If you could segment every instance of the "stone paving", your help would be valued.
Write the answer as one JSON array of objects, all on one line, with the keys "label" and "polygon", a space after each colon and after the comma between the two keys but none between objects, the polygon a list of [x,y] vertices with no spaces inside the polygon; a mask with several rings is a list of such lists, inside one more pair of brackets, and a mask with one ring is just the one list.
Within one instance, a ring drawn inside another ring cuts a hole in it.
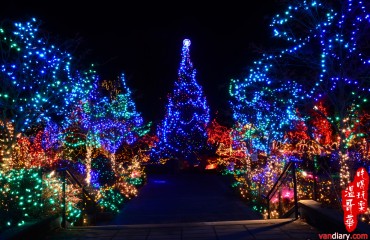
[{"label": "stone paving", "polygon": [[95,239],[128,240],[238,240],[259,239],[263,240],[276,239],[283,240],[287,239],[302,240],[309,240],[318,239],[318,231],[306,223],[300,220],[282,219],[275,219],[273,220],[256,220],[234,221],[207,222],[191,223],[161,224],[125,225],[96,226],[84,227],[75,227],[67,229],[61,229],[45,237],[45,240],[53,239],[58,240],[70,239],[73,240]]},{"label": "stone paving", "polygon": [[143,224],[173,223],[194,222],[207,222],[258,219],[263,219],[262,215],[258,212],[251,209],[232,188],[226,177],[212,172],[201,173],[195,172],[180,172],[175,174],[152,174],[148,175],[147,184],[140,189],[138,196],[129,201],[115,218],[110,221],[97,223],[100,225]]},{"label": "stone paving", "polygon": [[221,175],[209,173],[186,173],[180,172],[175,174],[154,174],[148,175],[148,181],[140,191],[138,196],[129,201],[115,218],[98,222],[93,226],[71,227],[64,229],[60,229],[45,236],[45,240],[54,239],[58,240],[65,239],[131,239],[190,240],[215,239],[219,240],[260,239],[304,239],[318,239],[318,231],[302,220],[282,219],[262,220],[262,216],[257,212],[251,209],[232,189]]}]

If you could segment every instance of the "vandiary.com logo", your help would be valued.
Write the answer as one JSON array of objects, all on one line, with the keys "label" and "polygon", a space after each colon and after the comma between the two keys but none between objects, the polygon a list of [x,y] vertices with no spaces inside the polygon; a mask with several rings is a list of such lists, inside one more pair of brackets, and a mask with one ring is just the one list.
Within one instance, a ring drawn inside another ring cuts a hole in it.
[{"label": "vandiary.com logo", "polygon": [[358,214],[362,214],[366,212],[368,203],[369,174],[367,172],[365,168],[361,167],[357,171],[353,182],[349,183],[349,184],[342,192],[342,208],[344,212],[344,223],[347,231],[350,232],[354,231],[356,229],[358,221]]}]

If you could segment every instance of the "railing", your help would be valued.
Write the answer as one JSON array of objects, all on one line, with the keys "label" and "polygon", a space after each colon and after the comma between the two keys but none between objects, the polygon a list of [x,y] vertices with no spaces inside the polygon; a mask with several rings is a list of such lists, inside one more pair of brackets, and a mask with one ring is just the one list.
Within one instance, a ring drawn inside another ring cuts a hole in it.
[{"label": "railing", "polygon": [[94,209],[95,208],[97,203],[96,202],[94,198],[85,188],[80,182],[74,175],[74,174],[70,172],[67,168],[61,168],[57,170],[61,173],[62,189],[62,217],[61,226],[66,229],[66,183],[68,178],[72,183],[72,184],[76,185],[81,189],[82,193],[82,207],[83,205],[82,211],[87,211],[87,202],[91,203],[93,204],[92,208]]},{"label": "railing", "polygon": [[293,208],[295,219],[299,219],[298,204],[297,182],[296,177],[296,162],[298,161],[291,161],[284,167],[283,171],[277,180],[274,184],[272,188],[268,193],[267,196],[263,195],[262,195],[267,201],[267,205],[268,219],[272,218],[271,217],[271,202],[273,198],[277,195],[278,205],[278,210],[279,216],[283,215],[282,202],[282,186],[287,180],[289,176],[290,173],[292,178],[291,180],[293,184],[293,198],[294,204]]}]

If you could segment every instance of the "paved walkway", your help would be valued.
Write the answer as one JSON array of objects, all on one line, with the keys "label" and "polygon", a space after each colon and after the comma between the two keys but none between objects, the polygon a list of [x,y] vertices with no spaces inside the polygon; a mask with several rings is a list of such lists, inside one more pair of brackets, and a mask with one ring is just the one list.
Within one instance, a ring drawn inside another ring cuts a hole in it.
[{"label": "paved walkway", "polygon": [[216,239],[220,240],[257,239],[318,239],[318,231],[301,220],[294,221],[289,219],[262,220],[262,216],[246,205],[225,180],[223,176],[213,173],[203,173],[205,174],[180,172],[176,174],[150,174],[146,185],[141,188],[138,196],[127,203],[116,217],[107,221],[98,223],[94,226],[82,227],[73,227],[56,231],[47,235],[44,239],[134,239],[187,240]]},{"label": "paved walkway", "polygon": [[141,188],[138,196],[128,202],[123,208],[118,216],[111,221],[98,223],[99,225],[132,224],[147,224],[170,223],[197,222],[222,221],[257,219],[263,219],[259,212],[254,211],[234,192],[229,183],[226,182],[225,176],[214,173],[180,172],[176,174],[152,174],[148,175],[147,184]]},{"label": "paved walkway", "polygon": [[287,219],[276,219],[272,220],[253,220],[237,221],[215,222],[182,223],[168,224],[123,225],[100,226],[82,227],[76,227],[68,229],[62,229],[52,234],[50,234],[44,239],[63,240],[67,239],[72,240],[94,240],[98,239],[125,240],[253,240],[267,240],[271,239],[286,240],[309,240],[318,239],[318,232],[306,223],[299,220],[294,221]]}]

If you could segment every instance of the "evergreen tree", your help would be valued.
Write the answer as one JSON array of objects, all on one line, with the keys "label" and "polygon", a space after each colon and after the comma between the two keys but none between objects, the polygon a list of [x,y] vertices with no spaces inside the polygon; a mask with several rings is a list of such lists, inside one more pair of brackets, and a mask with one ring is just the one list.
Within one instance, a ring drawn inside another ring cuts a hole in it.
[{"label": "evergreen tree", "polygon": [[141,113],[136,110],[136,106],[132,98],[131,91],[130,89],[126,84],[124,73],[115,81],[103,81],[103,87],[110,92],[110,100],[103,108],[104,113],[97,123],[98,130],[100,133],[100,142],[105,149],[109,151],[111,161],[112,161],[113,168],[116,172],[116,151],[124,144],[131,145],[148,132],[150,128],[151,122],[145,123]]},{"label": "evergreen tree", "polygon": [[2,166],[5,170],[12,167],[12,150],[17,138],[33,127],[38,126],[48,121],[53,118],[58,118],[62,115],[65,108],[74,103],[75,99],[70,94],[74,86],[74,67],[71,54],[66,51],[52,44],[49,36],[43,35],[39,28],[39,23],[34,18],[27,22],[14,23],[6,21],[2,22],[0,28],[0,54],[1,52],[0,77],[1,81],[0,88],[0,135]]},{"label": "evergreen tree", "polygon": [[172,93],[168,95],[168,101],[165,118],[158,127],[157,134],[159,140],[157,144],[152,150],[151,158],[155,161],[162,159],[176,158],[182,161],[187,161],[192,164],[197,161],[197,157],[207,149],[207,134],[206,129],[210,120],[209,109],[202,89],[195,79],[196,71],[193,67],[190,57],[190,51],[189,49],[191,42],[188,38],[183,41],[181,64],[178,71],[178,77]]}]

